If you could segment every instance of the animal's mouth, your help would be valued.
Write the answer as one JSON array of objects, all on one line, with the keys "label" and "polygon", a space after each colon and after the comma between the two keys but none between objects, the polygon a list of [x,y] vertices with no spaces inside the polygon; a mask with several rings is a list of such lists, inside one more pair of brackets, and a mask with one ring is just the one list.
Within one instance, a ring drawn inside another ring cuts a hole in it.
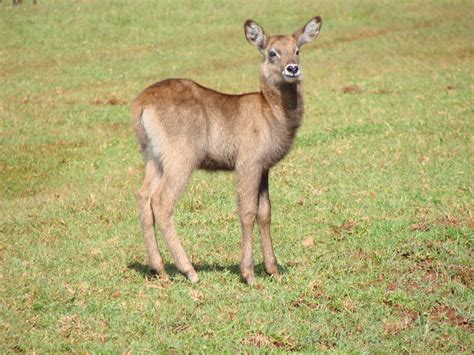
[{"label": "animal's mouth", "polygon": [[290,82],[294,82],[299,81],[301,76],[301,72],[293,73],[288,72],[284,71],[283,70],[282,74],[285,81]]},{"label": "animal's mouth", "polygon": [[282,73],[284,77],[289,78],[296,78],[300,77],[301,73],[299,70],[297,73],[291,73],[287,71],[283,71]]},{"label": "animal's mouth", "polygon": [[291,73],[285,70],[284,70],[282,74],[285,76],[287,76],[291,78],[296,78],[300,76],[302,74],[299,72],[295,73]]}]

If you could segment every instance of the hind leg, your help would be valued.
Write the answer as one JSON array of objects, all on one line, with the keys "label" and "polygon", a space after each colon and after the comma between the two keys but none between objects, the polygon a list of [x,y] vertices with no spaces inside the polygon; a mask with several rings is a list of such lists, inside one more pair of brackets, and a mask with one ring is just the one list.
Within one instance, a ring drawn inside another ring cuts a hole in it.
[{"label": "hind leg", "polygon": [[192,168],[186,160],[180,161],[177,157],[176,160],[169,164],[164,168],[163,175],[158,184],[158,186],[152,196],[152,206],[154,215],[157,223],[159,224],[162,235],[170,251],[176,266],[180,272],[184,274],[190,281],[195,282],[199,280],[198,276],[189,259],[178,237],[174,223],[173,216],[175,205],[185,188],[192,172]]},{"label": "hind leg", "polygon": [[152,271],[157,272],[162,280],[169,280],[168,275],[166,272],[162,258],[156,240],[154,228],[154,220],[151,202],[151,197],[158,185],[161,173],[157,163],[152,160],[147,160],[145,167],[145,177],[141,188],[138,194],[139,201],[141,226],[144,237],[149,259],[149,266]]}]

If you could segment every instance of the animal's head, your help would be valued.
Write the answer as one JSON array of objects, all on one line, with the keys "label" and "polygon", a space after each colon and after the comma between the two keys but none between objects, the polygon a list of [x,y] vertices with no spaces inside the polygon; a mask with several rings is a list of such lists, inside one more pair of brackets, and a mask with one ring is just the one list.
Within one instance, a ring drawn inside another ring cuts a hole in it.
[{"label": "animal's head", "polygon": [[300,50],[303,45],[313,40],[319,34],[322,24],[322,17],[316,16],[309,21],[306,25],[289,36],[276,35],[272,36],[267,35],[262,27],[252,20],[247,20],[244,25],[245,34],[247,41],[257,47],[264,57],[264,61],[262,64],[261,71],[264,77],[268,82],[276,84],[284,82],[296,82],[302,79],[302,71],[299,62]]}]

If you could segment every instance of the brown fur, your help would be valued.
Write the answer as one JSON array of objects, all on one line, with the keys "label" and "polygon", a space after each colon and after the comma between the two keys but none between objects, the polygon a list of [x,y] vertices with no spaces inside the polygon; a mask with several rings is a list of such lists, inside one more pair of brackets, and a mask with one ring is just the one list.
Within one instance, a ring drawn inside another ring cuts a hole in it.
[{"label": "brown fur", "polygon": [[289,77],[291,70],[299,70],[298,47],[316,37],[321,25],[321,18],[315,17],[292,36],[276,36],[268,37],[259,25],[249,19],[244,26],[247,40],[258,48],[265,57],[260,70],[260,92],[237,95],[224,94],[201,86],[193,81],[182,79],[170,79],[159,82],[147,88],[134,100],[132,108],[132,121],[145,161],[145,178],[139,194],[141,223],[147,246],[150,267],[164,279],[168,277],[155,239],[154,222],[158,225],[178,269],[192,281],[197,281],[198,277],[185,252],[177,235],[173,220],[173,210],[194,169],[219,170],[235,170],[237,179],[238,208],[242,230],[242,253],[241,270],[244,280],[250,284],[254,283],[254,276],[252,252],[252,231],[255,219],[260,227],[265,270],[279,280],[279,273],[270,235],[270,202],[268,188],[268,170],[286,155],[291,147],[297,130],[303,117],[303,92],[301,76]]}]

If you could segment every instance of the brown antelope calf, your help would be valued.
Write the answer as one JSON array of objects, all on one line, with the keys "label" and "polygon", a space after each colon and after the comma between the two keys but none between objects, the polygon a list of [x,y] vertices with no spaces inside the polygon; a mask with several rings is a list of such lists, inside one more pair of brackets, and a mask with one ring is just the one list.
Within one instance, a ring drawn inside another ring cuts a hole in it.
[{"label": "brown antelope calf", "polygon": [[237,181],[238,209],[242,232],[242,252],[240,269],[243,278],[249,285],[255,282],[252,252],[252,230],[256,219],[260,229],[265,270],[277,280],[280,276],[272,244],[270,230],[270,203],[268,185],[269,169],[283,158],[290,149],[303,117],[303,99],[302,72],[299,63],[300,47],[318,36],[322,23],[321,17],[314,17],[303,27],[290,36],[270,36],[253,20],[246,21],[244,27],[247,41],[257,47],[265,59],[260,67],[260,92],[235,95],[224,94],[201,86],[193,81],[181,79],[170,79],[159,82],[147,88],[134,100],[132,110],[132,122],[145,160],[145,178],[139,194],[141,224],[148,252],[150,268],[158,273],[162,279],[167,280],[168,276],[155,238],[154,225],[156,221],[178,269],[193,282],[198,281],[198,277],[177,235],[173,218],[174,208],[194,169],[221,170],[235,170]]}]

